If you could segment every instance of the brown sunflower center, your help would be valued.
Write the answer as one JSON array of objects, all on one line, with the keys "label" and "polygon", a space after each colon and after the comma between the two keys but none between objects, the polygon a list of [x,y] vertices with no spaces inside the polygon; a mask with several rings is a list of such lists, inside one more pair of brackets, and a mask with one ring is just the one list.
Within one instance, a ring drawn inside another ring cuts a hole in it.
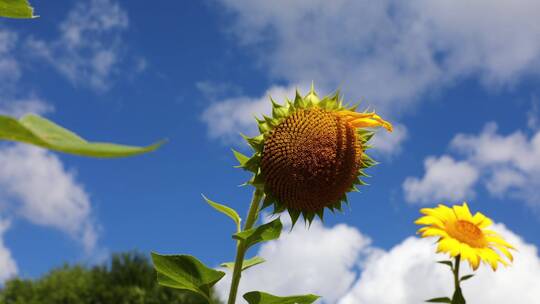
[{"label": "brown sunflower center", "polygon": [[351,187],[354,180],[357,176],[361,160],[362,149],[356,135],[356,129],[333,112],[317,108],[297,110],[283,121],[271,131],[265,140],[261,164],[261,172],[264,178],[267,191],[277,199],[284,203],[287,208],[299,211],[315,212],[338,202]]},{"label": "brown sunflower center", "polygon": [[460,241],[468,244],[473,247],[484,247],[486,242],[485,243],[484,235],[481,229],[474,224],[468,221],[463,220],[459,220],[455,223],[452,235],[454,237]]}]

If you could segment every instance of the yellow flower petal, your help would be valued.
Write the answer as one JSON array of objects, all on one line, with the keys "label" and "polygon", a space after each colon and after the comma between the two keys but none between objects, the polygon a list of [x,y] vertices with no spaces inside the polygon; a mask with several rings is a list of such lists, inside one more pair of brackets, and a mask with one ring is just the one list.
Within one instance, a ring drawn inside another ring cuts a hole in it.
[{"label": "yellow flower petal", "polygon": [[472,220],[472,216],[466,203],[465,203],[461,206],[457,205],[453,206],[454,213],[455,213],[458,220],[463,220],[471,222]]},{"label": "yellow flower petal", "polygon": [[481,213],[479,212],[478,212],[473,216],[472,221],[473,223],[481,228],[485,228],[490,226],[494,223],[491,220]]},{"label": "yellow flower petal", "polygon": [[422,237],[428,237],[435,236],[444,237],[446,238],[450,236],[444,231],[445,230],[429,227],[431,228],[425,229],[427,230],[422,231]]},{"label": "yellow flower petal", "polygon": [[445,227],[445,225],[439,218],[432,216],[424,216],[415,221],[415,224],[420,225],[433,225],[441,229]]},{"label": "yellow flower petal", "polygon": [[393,130],[393,126],[388,122],[381,118],[380,116],[373,112],[369,113],[361,113],[345,110],[339,111],[339,113],[343,117],[356,128],[371,127],[382,127],[386,129],[390,132],[394,131]]}]

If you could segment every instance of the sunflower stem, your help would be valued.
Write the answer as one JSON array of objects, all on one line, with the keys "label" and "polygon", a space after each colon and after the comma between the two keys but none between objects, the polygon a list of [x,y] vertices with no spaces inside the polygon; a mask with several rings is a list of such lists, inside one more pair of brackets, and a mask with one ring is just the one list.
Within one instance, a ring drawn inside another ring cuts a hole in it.
[{"label": "sunflower stem", "polygon": [[455,291],[453,295],[451,303],[454,304],[466,304],[466,302],[461,289],[460,284],[460,279],[459,275],[461,256],[457,255],[455,259],[455,264],[453,270],[455,287]]},{"label": "sunflower stem", "polygon": [[460,264],[461,256],[459,255],[457,255],[455,259],[454,273],[454,277],[455,289],[456,290],[460,288],[459,276]]},{"label": "sunflower stem", "polygon": [[[237,249],[230,291],[228,300],[228,304],[235,304],[236,298],[241,276],[242,267],[246,251],[246,246],[244,240],[237,240]],[[257,188],[254,192],[243,231],[251,229],[257,220],[259,213],[259,208],[260,202],[264,195],[263,191]]]}]

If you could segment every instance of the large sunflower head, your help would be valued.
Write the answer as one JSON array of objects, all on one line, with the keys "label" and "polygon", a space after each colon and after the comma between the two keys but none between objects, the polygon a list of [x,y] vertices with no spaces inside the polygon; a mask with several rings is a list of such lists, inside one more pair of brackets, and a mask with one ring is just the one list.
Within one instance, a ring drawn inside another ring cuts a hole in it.
[{"label": "large sunflower head", "polygon": [[264,190],[265,196],[263,207],[274,206],[274,214],[288,210],[294,224],[301,214],[310,223],[317,214],[322,219],[325,208],[341,210],[342,202],[346,202],[346,194],[350,191],[356,191],[358,185],[365,184],[359,178],[366,175],[363,170],[376,163],[364,152],[369,148],[367,143],[373,135],[373,131],[365,128],[383,127],[392,132],[392,125],[385,121],[374,112],[355,112],[356,106],[344,105],[339,93],[320,99],[313,88],[304,98],[297,92],[294,102],[287,99],[284,104],[279,104],[270,98],[273,106],[272,117],[265,116],[261,119],[257,119],[260,133],[257,137],[244,137],[255,152],[250,158],[235,151],[236,156],[240,163],[240,167],[255,173],[250,183]]},{"label": "large sunflower head", "polygon": [[[472,268],[475,270],[479,267],[480,261],[489,264],[495,272],[499,263],[506,266],[513,261],[513,257],[509,250],[515,248],[508,243],[497,233],[486,228],[492,225],[492,220],[478,211],[473,217],[466,202],[462,206],[456,205],[451,208],[444,205],[439,205],[435,208],[422,208],[421,213],[425,215],[421,217],[414,223],[421,225],[425,225],[417,231],[424,237],[430,237],[434,236],[439,237],[437,252],[444,252],[453,257],[460,255],[462,259],[467,260]],[[503,255],[509,260],[507,261],[501,256]]]}]

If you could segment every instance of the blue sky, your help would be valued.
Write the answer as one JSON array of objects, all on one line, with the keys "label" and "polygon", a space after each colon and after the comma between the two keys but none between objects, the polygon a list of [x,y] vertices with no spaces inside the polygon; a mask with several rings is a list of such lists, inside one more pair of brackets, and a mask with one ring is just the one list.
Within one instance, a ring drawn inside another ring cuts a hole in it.
[{"label": "blue sky", "polygon": [[[404,3],[389,1],[281,1],[271,2],[235,0],[164,2],[95,0],[89,1],[33,1],[40,18],[32,20],[0,20],[0,112],[16,116],[35,111],[92,140],[144,145],[166,137],[170,141],[155,153],[126,159],[100,160],[74,157],[8,143],[0,144],[0,267],[0,280],[16,274],[32,279],[65,262],[94,263],[111,252],[131,250],[194,254],[210,266],[234,259],[233,224],[201,201],[201,192],[244,213],[251,195],[249,187],[237,187],[249,177],[237,169],[230,148],[249,151],[236,134],[254,132],[253,114],[268,113],[270,93],[277,101],[293,94],[296,87],[304,92],[313,80],[321,96],[340,88],[346,100],[367,105],[395,124],[394,134],[378,134],[372,154],[381,164],[369,170],[369,186],[349,196],[350,210],[327,217],[324,226],[316,223],[302,248],[311,248],[309,241],[315,242],[313,262],[335,261],[336,267],[305,266],[312,272],[293,272],[301,276],[315,273],[342,279],[339,289],[316,283],[297,284],[292,274],[286,285],[272,285],[270,266],[263,269],[258,277],[253,273],[250,281],[278,292],[319,292],[331,303],[385,303],[380,294],[363,295],[357,291],[370,286],[384,290],[385,276],[361,262],[367,260],[391,269],[394,258],[403,274],[402,285],[415,265],[431,265],[429,258],[399,263],[399,250],[431,250],[424,241],[413,238],[419,207],[469,202],[472,210],[480,210],[502,225],[498,229],[524,246],[509,277],[514,281],[540,279],[538,226],[540,222],[540,103],[539,99],[540,29],[535,21],[540,10],[536,1],[523,1],[519,6],[501,1],[479,1],[466,9],[461,1],[415,1]],[[253,250],[276,257],[273,265],[283,265],[278,257],[289,258],[290,241],[307,232],[301,226],[281,243]],[[446,287],[434,285],[421,295],[404,292],[390,303],[412,303]],[[490,303],[518,293],[535,298],[534,292],[514,284]],[[325,256],[319,253],[332,248],[335,237],[344,243]],[[487,271],[478,281],[489,282],[492,274]],[[425,271],[439,274],[435,266]]]}]

